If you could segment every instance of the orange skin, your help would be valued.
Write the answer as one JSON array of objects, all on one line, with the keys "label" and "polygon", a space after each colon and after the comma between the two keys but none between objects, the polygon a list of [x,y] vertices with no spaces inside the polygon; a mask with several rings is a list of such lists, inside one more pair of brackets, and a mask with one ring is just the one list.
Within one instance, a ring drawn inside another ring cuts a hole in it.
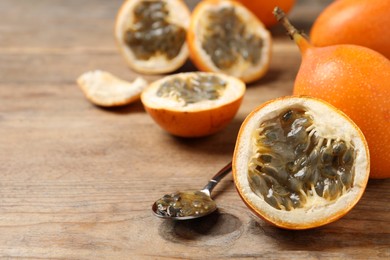
[{"label": "orange skin", "polygon": [[325,100],[337,107],[350,116],[355,123],[361,128],[368,142],[372,161],[372,165],[370,178],[390,178],[390,172],[390,98],[390,61],[378,53],[370,49],[358,46],[346,45],[339,45],[330,47],[314,48],[312,47],[302,50],[302,63],[296,78],[294,88],[294,94],[299,95],[303,94],[317,97]]},{"label": "orange skin", "polygon": [[381,53],[390,59],[390,32],[387,27],[390,23],[390,1],[378,0],[340,0],[334,2],[325,9],[319,16],[313,25],[310,36],[311,40],[314,46],[326,46],[338,44],[354,44],[368,47]]},{"label": "orange skin", "polygon": [[238,110],[242,101],[243,95],[240,98],[232,102],[219,107],[211,108],[206,110],[192,111],[176,111],[165,109],[157,109],[146,106],[144,106],[149,115],[155,120],[155,122],[168,132],[176,136],[185,137],[200,137],[213,134],[223,129],[231,122]]},{"label": "orange skin", "polygon": [[371,164],[370,179],[390,178],[390,86],[390,61],[379,53],[368,48],[355,45],[337,45],[325,47],[313,47],[287,20],[281,20],[300,49],[302,56],[302,61],[294,85],[294,95],[307,95],[316,97],[327,101],[348,115],[361,129],[367,140],[371,156]]},{"label": "orange skin", "polygon": [[272,12],[275,7],[275,6],[279,6],[281,8],[287,13],[292,9],[296,1],[294,0],[262,0],[264,1],[258,0],[235,0],[241,3],[245,6],[255,14],[265,26],[269,28],[277,24],[277,21],[273,15]]}]

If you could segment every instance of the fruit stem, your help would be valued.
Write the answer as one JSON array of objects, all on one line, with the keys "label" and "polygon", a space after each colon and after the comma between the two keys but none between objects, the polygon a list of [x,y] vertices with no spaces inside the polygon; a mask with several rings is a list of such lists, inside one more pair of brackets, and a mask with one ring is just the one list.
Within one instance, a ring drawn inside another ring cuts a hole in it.
[{"label": "fruit stem", "polygon": [[285,28],[289,36],[295,41],[302,53],[304,53],[308,48],[312,47],[312,46],[306,36],[303,35],[303,33],[299,32],[290,22],[286,16],[285,12],[279,7],[275,7],[273,11],[273,13],[278,22],[280,22]]}]

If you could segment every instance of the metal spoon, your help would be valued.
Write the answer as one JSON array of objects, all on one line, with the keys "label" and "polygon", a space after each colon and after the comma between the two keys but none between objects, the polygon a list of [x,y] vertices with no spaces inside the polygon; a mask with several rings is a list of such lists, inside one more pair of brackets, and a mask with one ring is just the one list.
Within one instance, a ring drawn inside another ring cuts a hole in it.
[{"label": "metal spoon", "polygon": [[154,203],[152,207],[155,216],[166,219],[185,220],[197,218],[205,216],[213,212],[217,209],[216,203],[210,198],[211,192],[220,181],[224,177],[232,170],[232,163],[230,162],[217,173],[201,190],[197,190],[183,191],[165,195]]}]

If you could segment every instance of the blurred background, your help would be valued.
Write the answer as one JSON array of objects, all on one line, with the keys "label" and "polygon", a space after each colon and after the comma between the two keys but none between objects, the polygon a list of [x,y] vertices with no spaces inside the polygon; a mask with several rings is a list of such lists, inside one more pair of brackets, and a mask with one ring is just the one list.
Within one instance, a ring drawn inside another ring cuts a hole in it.
[{"label": "blurred background", "polygon": [[[335,0],[297,0],[292,10],[288,16],[293,20],[295,25],[300,27],[304,26],[306,31],[308,25],[307,20],[307,16],[313,17],[317,17],[320,12],[328,5]],[[193,1],[188,0],[184,0],[192,10],[196,4],[202,0]],[[266,0],[252,0],[255,1],[268,1]],[[274,28],[273,28],[273,30],[279,30]]]}]

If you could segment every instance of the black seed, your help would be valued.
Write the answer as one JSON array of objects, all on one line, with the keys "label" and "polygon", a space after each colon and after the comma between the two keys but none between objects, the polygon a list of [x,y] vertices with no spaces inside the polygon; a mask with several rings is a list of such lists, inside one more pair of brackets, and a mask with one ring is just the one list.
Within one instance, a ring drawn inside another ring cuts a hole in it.
[{"label": "black seed", "polygon": [[268,193],[268,189],[269,189],[267,184],[263,177],[259,174],[253,173],[255,172],[250,171],[248,174],[248,179],[251,189],[258,195],[264,196]]},{"label": "black seed", "polygon": [[325,147],[327,148],[322,148],[320,153],[321,155],[321,159],[322,163],[327,164],[333,163],[332,162],[333,158],[332,147]]},{"label": "black seed", "polygon": [[292,110],[288,110],[287,112],[283,114],[282,119],[285,123],[286,122],[290,121],[293,117],[293,112]]},{"label": "black seed", "polygon": [[272,206],[277,209],[281,209],[280,205],[281,203],[280,204],[281,200],[279,195],[273,194],[273,196],[265,196],[264,198],[266,202]]},{"label": "black seed", "polygon": [[277,194],[283,197],[285,197],[289,195],[290,193],[286,188],[278,184],[274,184],[272,187],[273,191]]},{"label": "black seed", "polygon": [[291,191],[296,193],[300,193],[301,189],[302,191],[303,186],[302,182],[299,179],[295,178],[290,178],[288,183],[288,187]]},{"label": "black seed", "polygon": [[263,163],[271,163],[272,161],[273,156],[270,154],[261,154],[259,158]]},{"label": "black seed", "polygon": [[338,155],[344,152],[345,152],[346,148],[347,148],[344,142],[342,141],[338,141],[336,142],[332,145],[333,155]]},{"label": "black seed", "polygon": [[331,166],[325,166],[321,171],[321,175],[325,178],[331,179],[335,179],[337,176],[337,170]]},{"label": "black seed", "polygon": [[319,181],[319,183],[318,181],[315,187],[315,190],[318,195],[322,197],[323,195],[324,187],[324,183],[323,181]]},{"label": "black seed", "polygon": [[353,151],[352,149],[349,149],[343,154],[342,159],[342,164],[348,164],[352,162],[353,162],[353,160],[354,156]]}]

